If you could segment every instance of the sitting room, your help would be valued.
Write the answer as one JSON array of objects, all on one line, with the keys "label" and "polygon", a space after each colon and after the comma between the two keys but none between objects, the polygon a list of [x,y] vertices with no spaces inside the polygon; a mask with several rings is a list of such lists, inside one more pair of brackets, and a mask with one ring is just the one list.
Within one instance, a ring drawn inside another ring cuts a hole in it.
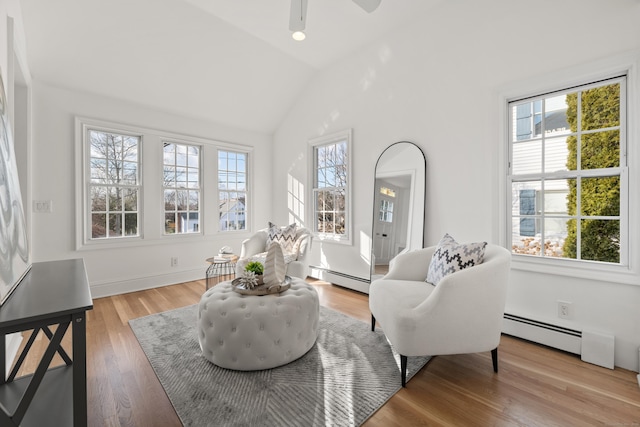
[{"label": "sitting room", "polygon": [[0,330],[3,338],[0,426],[193,426],[634,425],[640,424],[640,38],[640,0],[491,0],[244,0],[0,0],[0,114],[2,129]]}]

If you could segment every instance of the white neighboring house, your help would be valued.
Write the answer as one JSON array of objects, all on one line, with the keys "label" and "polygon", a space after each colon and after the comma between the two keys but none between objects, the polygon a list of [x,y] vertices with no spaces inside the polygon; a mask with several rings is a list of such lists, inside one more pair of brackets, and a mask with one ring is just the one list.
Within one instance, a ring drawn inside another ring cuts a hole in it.
[{"label": "white neighboring house", "polygon": [[[539,182],[525,182],[512,186],[513,196],[512,215],[520,220],[512,221],[512,244],[522,247],[524,241],[531,239],[539,241],[541,237],[540,228],[540,221],[532,217],[520,217],[524,215],[535,215],[540,213],[543,208],[542,194],[539,187]],[[570,190],[566,180],[559,179],[545,182],[545,192],[544,209],[549,218],[545,221],[546,239],[553,243],[556,252],[562,248],[567,232],[567,226],[566,219],[550,219],[554,215],[563,216],[567,215],[567,197]],[[565,139],[570,132],[566,117],[566,110],[565,95],[554,99],[561,102],[547,113],[545,119],[547,140],[551,140],[555,137],[559,143],[547,144],[545,148],[545,167],[549,170],[561,170],[566,168],[568,150]],[[529,144],[524,144],[513,152],[513,163],[519,165],[518,174],[535,173],[541,165],[536,154],[540,147]],[[518,124],[518,139],[536,138],[542,135],[541,118],[532,112],[528,117],[514,117]],[[522,126],[523,118],[531,123]],[[535,103],[530,103],[533,108]]]},{"label": "white neighboring house", "polygon": [[220,215],[219,222],[219,231],[242,230],[246,229],[245,208],[245,203],[240,199],[232,199],[221,202],[219,206],[219,211]]}]

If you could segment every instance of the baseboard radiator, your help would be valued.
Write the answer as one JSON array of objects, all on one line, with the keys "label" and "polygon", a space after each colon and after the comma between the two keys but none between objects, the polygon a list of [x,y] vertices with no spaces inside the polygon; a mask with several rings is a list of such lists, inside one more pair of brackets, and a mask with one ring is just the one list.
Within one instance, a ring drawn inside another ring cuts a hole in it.
[{"label": "baseboard radiator", "polygon": [[575,330],[523,317],[505,313],[503,324],[503,333],[511,335],[554,348],[580,355],[582,343],[582,331]]},{"label": "baseboard radiator", "polygon": [[580,355],[583,361],[607,368],[613,369],[615,361],[615,338],[613,334],[597,330],[586,329],[576,330],[511,314],[505,313],[503,324],[503,333],[575,354]]},{"label": "baseboard radiator", "polygon": [[354,290],[368,294],[369,290],[370,279],[350,275],[336,271],[317,266],[310,266],[310,271],[309,275],[314,278],[325,281]]}]

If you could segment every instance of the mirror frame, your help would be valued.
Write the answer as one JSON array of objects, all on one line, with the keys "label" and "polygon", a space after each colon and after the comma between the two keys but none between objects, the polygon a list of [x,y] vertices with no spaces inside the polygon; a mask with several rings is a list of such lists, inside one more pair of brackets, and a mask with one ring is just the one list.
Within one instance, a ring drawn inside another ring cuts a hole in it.
[{"label": "mirror frame", "polygon": [[[391,149],[401,144],[408,144],[416,148],[422,156],[422,164],[424,176],[424,184],[422,198],[423,202],[422,211],[422,232],[421,247],[424,247],[425,237],[426,215],[426,188],[427,184],[426,177],[427,170],[426,157],[422,149],[415,143],[408,141],[399,141],[394,143],[393,143],[384,149],[377,159],[374,170],[374,183],[373,188],[374,190],[372,208],[371,240],[370,255],[370,283],[375,271],[374,238],[375,223],[377,219],[378,210],[375,202],[377,190],[376,182],[377,178],[378,167],[383,156]],[[412,225],[416,223],[417,218],[412,218]]]}]

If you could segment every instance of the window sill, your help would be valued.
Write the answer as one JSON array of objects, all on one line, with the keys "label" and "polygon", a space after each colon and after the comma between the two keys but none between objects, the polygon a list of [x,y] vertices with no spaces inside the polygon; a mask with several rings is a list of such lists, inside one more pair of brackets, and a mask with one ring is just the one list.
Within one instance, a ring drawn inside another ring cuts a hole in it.
[{"label": "window sill", "polygon": [[592,280],[597,281],[633,285],[639,285],[638,272],[626,266],[610,265],[581,261],[553,259],[553,260],[523,255],[519,255],[513,254],[512,259],[511,267],[515,270],[525,271]]},{"label": "window sill", "polygon": [[339,244],[344,245],[352,245],[352,240],[345,237],[346,238],[341,238],[331,235],[316,234],[312,237],[315,241],[319,241],[323,243]]},{"label": "window sill", "polygon": [[193,242],[203,240],[211,240],[215,236],[205,235],[201,233],[175,234],[163,235],[157,238],[129,237],[119,238],[115,239],[95,240],[79,243],[76,249],[78,251],[109,250],[151,246],[175,244],[179,242]]}]

